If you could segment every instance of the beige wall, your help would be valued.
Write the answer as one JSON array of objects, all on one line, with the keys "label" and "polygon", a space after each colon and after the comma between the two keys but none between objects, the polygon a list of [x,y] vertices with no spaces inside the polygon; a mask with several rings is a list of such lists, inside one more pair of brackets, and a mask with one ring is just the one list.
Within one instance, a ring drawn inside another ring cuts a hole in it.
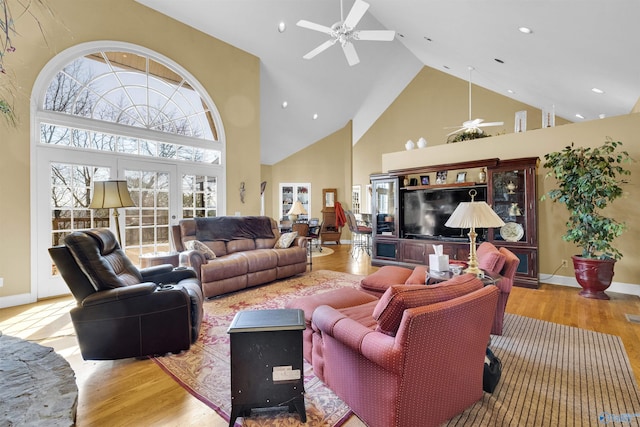
[{"label": "beige wall", "polygon": [[[0,298],[29,293],[31,279],[30,250],[30,100],[32,87],[39,72],[56,54],[67,48],[84,42],[100,40],[122,41],[139,45],[157,52],[177,62],[191,73],[206,89],[219,109],[226,133],[227,149],[227,212],[240,211],[244,214],[259,214],[260,206],[259,65],[257,58],[227,44],[214,39],[155,12],[131,0],[58,0],[47,3],[53,14],[53,19],[34,2],[32,8],[46,32],[45,44],[35,21],[25,15],[15,22],[19,35],[13,38],[17,51],[6,57],[5,65],[15,80],[18,91],[15,101],[15,109],[20,121],[15,129],[0,121],[2,152],[0,159],[0,235],[3,243],[0,247],[0,277],[4,277],[4,287],[0,288]],[[238,189],[243,180],[246,188],[246,202],[241,204]]]},{"label": "beige wall", "polygon": [[[560,150],[572,142],[582,146],[598,146],[608,137],[624,142],[623,147],[635,160],[640,160],[640,113],[571,124],[526,132],[432,147],[421,150],[401,151],[384,155],[381,168],[385,171],[410,167],[415,167],[486,158],[498,158],[505,159],[538,156],[541,160],[538,174],[539,196],[550,190],[553,184],[551,179],[543,179],[546,171],[542,166],[544,154]],[[626,223],[628,227],[624,234],[616,240],[615,244],[625,257],[617,263],[614,280],[617,282],[640,285],[640,265],[635,258],[640,249],[640,220],[637,215],[640,210],[640,187],[636,181],[640,173],[640,162],[636,161],[627,166],[631,170],[630,183],[625,186],[625,197],[614,202],[607,212],[618,220]],[[559,266],[561,259],[568,259],[579,252],[575,246],[562,241],[560,236],[565,233],[564,224],[569,216],[564,206],[547,201],[539,202],[539,243],[540,271],[543,276],[550,274]],[[573,271],[559,273],[565,276],[571,276]]]},{"label": "beige wall", "polygon": [[[266,213],[276,219],[280,219],[279,209],[279,183],[292,182],[306,182],[311,183],[311,210],[310,217],[322,218],[322,188],[337,188],[337,199],[345,209],[349,209],[351,204],[351,139],[352,127],[350,121],[345,127],[279,162],[271,167],[271,180],[268,184],[272,190],[271,197],[271,210]],[[348,238],[344,232],[342,238]],[[263,166],[263,173],[268,168]]]},{"label": "beige wall", "polygon": [[[457,126],[468,119],[468,81],[462,80],[432,68],[424,67],[375,123],[363,136],[354,147],[354,183],[364,186],[369,183],[369,174],[382,171],[382,154],[404,150],[404,143],[410,139],[416,142],[420,137],[424,137],[430,146],[446,144],[447,134],[456,129],[444,129],[445,126]],[[488,122],[503,121],[505,125],[485,128],[486,133],[493,135],[513,133],[516,111],[527,110],[527,129],[541,128],[541,111],[535,108],[489,90],[472,85],[472,119],[481,118]],[[558,125],[568,123],[565,119],[555,118]]]}]

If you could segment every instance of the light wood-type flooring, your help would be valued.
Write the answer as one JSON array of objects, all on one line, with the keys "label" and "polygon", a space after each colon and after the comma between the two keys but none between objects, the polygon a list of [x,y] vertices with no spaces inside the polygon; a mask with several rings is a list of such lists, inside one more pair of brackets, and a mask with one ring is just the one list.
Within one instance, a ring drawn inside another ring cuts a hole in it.
[{"label": "light wood-type flooring", "polygon": [[[226,426],[226,422],[212,410],[187,392],[150,360],[85,361],[81,358],[68,313],[76,302],[70,297],[61,297],[27,305],[0,310],[0,329],[4,334],[21,337],[52,347],[69,361],[76,374],[79,393],[77,426],[191,426],[195,425]],[[640,297],[613,293],[610,301],[591,300],[580,297],[576,288],[543,284],[539,289],[514,288],[508,301],[507,312],[620,336],[623,341],[637,380],[640,385],[640,325],[628,322],[624,314],[640,315]],[[326,269],[357,274],[368,274],[376,270],[365,253],[355,259],[349,255],[349,245],[330,245],[335,254],[313,259],[313,270]],[[353,427],[363,425],[353,417],[347,426]]]}]

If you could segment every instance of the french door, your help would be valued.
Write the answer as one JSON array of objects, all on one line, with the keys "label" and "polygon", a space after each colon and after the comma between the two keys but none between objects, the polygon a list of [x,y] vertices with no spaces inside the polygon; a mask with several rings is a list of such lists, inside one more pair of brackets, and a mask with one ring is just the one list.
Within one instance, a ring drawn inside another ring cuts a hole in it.
[{"label": "french door", "polygon": [[33,244],[36,249],[33,253],[32,262],[35,267],[32,288],[38,299],[68,293],[69,289],[59,275],[47,252],[48,247],[62,244],[65,236],[74,231],[98,227],[109,228],[116,233],[112,209],[89,209],[93,182],[112,179],[126,179],[135,207],[119,209],[119,216],[122,245],[127,255],[136,265],[141,254],[170,251],[170,227],[184,217],[224,215],[224,204],[217,199],[224,182],[219,170],[210,166],[172,164],[151,159],[123,159],[110,155],[94,154],[90,156],[81,152],[71,152],[45,148],[47,155],[38,157],[38,171],[35,190],[32,200],[35,207]]}]

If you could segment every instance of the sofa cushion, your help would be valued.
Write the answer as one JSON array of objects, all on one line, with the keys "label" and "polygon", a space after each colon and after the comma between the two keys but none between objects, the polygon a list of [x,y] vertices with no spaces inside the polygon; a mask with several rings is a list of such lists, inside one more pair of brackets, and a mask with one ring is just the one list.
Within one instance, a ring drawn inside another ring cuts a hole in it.
[{"label": "sofa cushion", "polygon": [[382,293],[385,292],[390,285],[399,284],[403,284],[410,277],[413,272],[413,270],[407,268],[395,266],[383,266],[375,272],[362,279],[360,284],[362,288]]},{"label": "sofa cushion", "polygon": [[412,273],[409,277],[405,282],[406,285],[423,285],[426,283],[426,279],[428,268],[427,266],[416,266]]},{"label": "sofa cushion", "polygon": [[491,272],[498,273],[502,270],[506,259],[505,255],[500,252],[494,245],[488,242],[483,242],[478,248],[476,254],[478,261],[478,267],[483,270]]},{"label": "sofa cushion", "polygon": [[184,243],[185,249],[190,250],[195,250],[203,253],[205,258],[210,260],[216,258],[216,254],[207,246],[203,243],[198,240],[189,240]]},{"label": "sofa cushion", "polygon": [[378,324],[377,330],[394,337],[402,320],[405,309],[428,305],[449,300],[469,293],[483,287],[482,283],[474,274],[465,274],[436,285],[393,285],[385,292],[376,306],[373,313],[373,318],[377,320]]},{"label": "sofa cushion", "polygon": [[237,239],[230,241],[226,242],[226,246],[227,254],[230,254],[238,252],[251,251],[256,249],[255,245],[255,241],[252,239]]},{"label": "sofa cushion", "polygon": [[292,243],[294,242],[298,235],[298,232],[291,232],[289,233],[283,233],[278,240],[274,246],[275,249],[285,249],[291,246]]}]

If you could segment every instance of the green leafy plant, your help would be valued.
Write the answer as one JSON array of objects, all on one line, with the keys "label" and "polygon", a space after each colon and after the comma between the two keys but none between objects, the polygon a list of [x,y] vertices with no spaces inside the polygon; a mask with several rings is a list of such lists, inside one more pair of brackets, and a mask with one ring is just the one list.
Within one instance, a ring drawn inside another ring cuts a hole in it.
[{"label": "green leafy plant", "polygon": [[608,138],[603,145],[596,147],[575,147],[574,143],[560,151],[546,154],[543,166],[550,169],[545,176],[556,178],[558,187],[547,192],[541,199],[544,200],[547,195],[552,201],[564,204],[571,215],[566,223],[567,231],[562,237],[564,241],[572,242],[582,249],[581,257],[595,259],[622,259],[622,254],[612,246],[612,242],[623,233],[626,225],[604,215],[600,212],[613,201],[623,195],[622,185],[628,182],[623,177],[631,174],[622,164],[632,161],[627,151],[616,151],[623,143]]},{"label": "green leafy plant", "polygon": [[474,130],[457,133],[452,135],[447,139],[447,143],[452,143],[483,138],[491,136],[479,129],[474,129]]}]

